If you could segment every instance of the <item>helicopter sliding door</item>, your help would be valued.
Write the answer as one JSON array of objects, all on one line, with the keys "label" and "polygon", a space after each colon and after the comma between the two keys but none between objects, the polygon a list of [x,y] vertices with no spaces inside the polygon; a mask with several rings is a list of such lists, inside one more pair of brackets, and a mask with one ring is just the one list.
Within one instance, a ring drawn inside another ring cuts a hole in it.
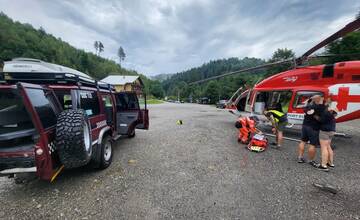
[{"label": "helicopter sliding door", "polygon": [[292,91],[288,90],[284,90],[282,91],[275,91],[271,93],[270,92],[269,99],[267,105],[269,109],[274,109],[282,112],[287,113],[289,109],[289,105],[292,97]]},{"label": "helicopter sliding door", "polygon": [[235,102],[234,102],[238,111],[245,111],[246,106],[247,102],[247,99],[249,92],[247,89],[246,91],[242,92],[238,97]]},{"label": "helicopter sliding door", "polygon": [[272,109],[277,110],[283,112],[288,112],[289,106],[292,96],[292,91],[290,90],[279,90],[277,91],[260,91],[256,93],[255,101],[254,106],[254,112],[258,114],[262,114],[265,109]]},{"label": "helicopter sliding door", "polygon": [[246,102],[245,107],[245,111],[250,112],[252,112],[252,106],[251,108],[252,104],[252,100],[254,92],[254,90],[250,89],[248,93],[247,94]]}]

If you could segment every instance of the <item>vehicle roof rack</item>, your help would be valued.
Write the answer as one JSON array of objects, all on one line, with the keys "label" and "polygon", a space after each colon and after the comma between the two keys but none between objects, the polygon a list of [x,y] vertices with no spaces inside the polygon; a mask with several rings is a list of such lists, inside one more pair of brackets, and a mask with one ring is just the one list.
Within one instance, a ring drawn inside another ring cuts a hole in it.
[{"label": "vehicle roof rack", "polygon": [[99,89],[115,90],[112,85],[104,82],[98,81],[92,78],[86,74],[71,68],[30,58],[15,58],[10,61],[4,62],[3,72],[0,72],[0,83],[9,83],[24,82],[40,84],[51,84],[74,85],[82,85],[86,86],[95,87]]},{"label": "vehicle roof rack", "polygon": [[72,73],[63,73],[57,72],[58,73],[37,72],[29,73],[17,72],[0,72],[0,83],[10,83],[23,82],[39,84],[50,84],[69,85],[73,85],[95,87],[101,89],[111,90],[115,90],[114,86],[110,84],[100,81],[95,80],[84,76],[80,76]]}]

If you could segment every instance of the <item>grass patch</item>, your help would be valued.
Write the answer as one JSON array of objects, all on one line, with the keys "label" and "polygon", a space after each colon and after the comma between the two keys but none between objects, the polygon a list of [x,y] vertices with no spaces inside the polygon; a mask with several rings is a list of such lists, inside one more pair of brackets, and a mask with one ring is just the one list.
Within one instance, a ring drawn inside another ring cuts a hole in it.
[{"label": "grass patch", "polygon": [[154,99],[149,99],[148,101],[147,99],[147,104],[160,104],[164,102],[162,100]]},{"label": "grass patch", "polygon": [[[148,99],[147,102],[147,104],[160,104],[164,102],[162,100],[154,99]],[[144,104],[144,100],[139,100],[140,105],[141,104]]]}]

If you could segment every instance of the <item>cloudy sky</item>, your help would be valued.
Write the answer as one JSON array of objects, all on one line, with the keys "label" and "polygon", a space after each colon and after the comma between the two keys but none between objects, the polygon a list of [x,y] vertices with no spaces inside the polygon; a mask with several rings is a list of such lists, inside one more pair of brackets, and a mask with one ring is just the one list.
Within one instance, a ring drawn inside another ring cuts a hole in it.
[{"label": "cloudy sky", "polygon": [[173,73],[197,66],[214,59],[233,57],[252,57],[269,58],[274,50],[278,48],[291,48],[299,55],[318,42],[352,20],[360,9],[360,0],[354,0],[273,0],[269,1],[241,0],[101,0],[0,0],[0,10],[15,20],[31,24],[36,28],[43,27],[47,32],[59,37],[78,48],[94,52],[93,44],[95,40],[100,40],[105,45],[105,50],[102,56],[111,59],[117,60],[117,50],[120,45],[125,49],[127,57],[123,65],[128,68],[134,69],[147,75],[155,75],[161,73]]}]

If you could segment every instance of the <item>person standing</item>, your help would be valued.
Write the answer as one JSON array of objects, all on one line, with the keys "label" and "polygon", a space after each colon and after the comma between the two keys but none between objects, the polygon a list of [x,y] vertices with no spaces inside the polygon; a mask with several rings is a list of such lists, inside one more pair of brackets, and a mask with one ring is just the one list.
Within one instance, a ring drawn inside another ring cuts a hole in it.
[{"label": "person standing", "polygon": [[265,109],[264,114],[270,121],[273,127],[272,130],[275,133],[276,137],[276,143],[273,143],[271,144],[275,146],[273,147],[278,149],[281,148],[283,140],[283,132],[288,122],[286,114],[280,111],[276,110],[266,110]]},{"label": "person standing", "polygon": [[320,127],[319,138],[321,149],[321,163],[319,167],[317,167],[321,170],[325,171],[329,171],[328,167],[334,167],[334,165],[333,161],[334,155],[333,151],[331,147],[331,141],[334,135],[336,128],[336,121],[335,116],[336,118],[337,113],[336,109],[332,109],[327,106],[326,105],[324,110],[320,116]]},{"label": "person standing", "polygon": [[321,105],[323,102],[323,98],[319,95],[315,95],[310,99],[304,109],[304,113],[305,113],[302,127],[301,140],[298,147],[298,163],[305,163],[306,161],[304,157],[305,146],[307,142],[309,142],[308,147],[308,154],[309,164],[315,167],[319,167],[319,164],[315,162],[316,151],[315,147],[319,145],[319,136],[320,122],[316,119],[316,115],[320,117]]}]

